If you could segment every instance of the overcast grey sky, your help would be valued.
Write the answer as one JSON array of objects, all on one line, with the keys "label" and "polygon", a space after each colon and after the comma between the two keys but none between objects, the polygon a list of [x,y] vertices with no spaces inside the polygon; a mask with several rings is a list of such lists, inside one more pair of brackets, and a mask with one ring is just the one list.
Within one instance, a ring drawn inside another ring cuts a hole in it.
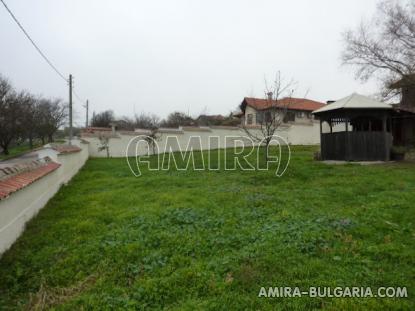
[{"label": "overcast grey sky", "polygon": [[[245,96],[263,96],[265,75],[270,81],[279,69],[286,78],[293,78],[300,84],[296,96],[301,97],[309,90],[307,97],[316,100],[339,99],[354,91],[369,95],[377,90],[373,83],[362,84],[355,80],[352,69],[341,66],[340,55],[342,47],[341,33],[347,28],[356,26],[363,17],[371,17],[376,7],[376,0],[257,0],[253,1],[233,0],[117,1],[95,0],[7,0],[8,5],[44,52],[65,75],[74,74],[77,94],[91,101],[91,110],[100,111],[111,108],[119,116],[144,111],[158,114],[163,117],[176,110],[196,115],[202,112],[226,114],[235,109]],[[48,96],[68,98],[67,86],[38,54],[2,6],[0,6],[0,73],[9,78],[17,88]],[[75,107],[80,121],[84,113],[80,103],[76,100]]]}]

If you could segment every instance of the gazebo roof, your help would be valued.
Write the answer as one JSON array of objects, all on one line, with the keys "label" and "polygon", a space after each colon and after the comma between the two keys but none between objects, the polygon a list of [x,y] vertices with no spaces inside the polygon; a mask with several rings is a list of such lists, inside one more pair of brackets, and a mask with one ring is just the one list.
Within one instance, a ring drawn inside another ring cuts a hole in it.
[{"label": "gazebo roof", "polygon": [[317,114],[330,111],[341,109],[393,109],[392,105],[374,100],[366,96],[361,95],[356,93],[354,93],[349,96],[334,102],[314,111],[313,110],[313,114]]}]

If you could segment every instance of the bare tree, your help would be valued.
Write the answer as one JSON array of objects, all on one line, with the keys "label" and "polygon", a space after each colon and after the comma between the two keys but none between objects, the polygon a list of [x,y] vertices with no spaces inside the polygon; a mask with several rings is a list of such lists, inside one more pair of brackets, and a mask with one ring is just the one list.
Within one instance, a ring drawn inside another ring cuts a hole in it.
[{"label": "bare tree", "polygon": [[[257,111],[257,117],[256,122],[258,126],[255,128],[249,128],[243,123],[243,129],[250,138],[256,142],[261,143],[267,148],[272,140],[275,133],[285,120],[288,108],[291,103],[291,99],[294,91],[295,82],[292,80],[285,82],[281,75],[279,70],[276,75],[274,83],[270,86],[268,84],[265,80],[265,99],[260,101],[265,102],[262,110]],[[268,156],[266,151],[265,154],[265,158],[268,162]],[[241,107],[242,111],[246,108]]]},{"label": "bare tree", "polygon": [[100,146],[99,144],[98,151],[102,151],[105,150],[106,152],[107,158],[111,157],[110,156],[109,145],[109,141],[110,137],[108,136],[109,134],[104,133],[100,133],[99,136]]},{"label": "bare tree", "polygon": [[146,129],[150,132],[146,135],[145,139],[147,142],[152,151],[152,154],[155,154],[156,142],[160,140],[161,136],[158,132],[159,131],[160,123],[160,119],[157,115],[153,114],[151,114],[141,113],[140,115],[136,115],[135,118],[135,124],[136,128]]},{"label": "bare tree", "polygon": [[3,153],[7,155],[9,154],[9,147],[13,140],[18,139],[22,133],[22,119],[23,111],[22,106],[19,101],[21,94],[17,94],[13,88],[11,84],[7,79],[0,76],[0,146],[3,150]]},{"label": "bare tree", "polygon": [[346,46],[342,56],[343,63],[357,67],[356,78],[366,81],[375,76],[382,84],[382,94],[385,98],[389,98],[395,95],[394,91],[389,88],[390,84],[403,78],[412,77],[415,72],[415,0],[404,1],[382,0],[378,6],[377,12],[371,21],[363,21],[355,31],[349,30],[344,34],[344,39]]},{"label": "bare tree", "polygon": [[173,112],[168,115],[167,119],[162,121],[160,125],[160,126],[165,127],[173,127],[171,128],[182,126],[190,126],[195,124],[195,122],[192,117],[182,112]]},{"label": "bare tree", "polygon": [[61,99],[48,99],[35,96],[26,91],[22,91],[16,92],[8,80],[0,75],[0,146],[5,154],[8,154],[10,144],[16,142],[28,140],[30,148],[33,148],[33,140],[38,137],[44,144],[46,139],[52,143],[54,134],[64,125],[67,117],[67,105],[63,103]]},{"label": "bare tree", "polygon": [[135,127],[135,122],[132,118],[124,116],[116,121],[116,126],[118,130],[121,130],[134,131]]},{"label": "bare tree", "polygon": [[22,138],[29,141],[29,148],[32,149],[33,147],[33,143],[34,139],[38,136],[38,128],[40,125],[41,118],[40,116],[40,112],[38,108],[38,99],[30,93],[26,92],[21,92],[18,96],[18,100],[21,106],[22,112],[21,119],[22,117]]},{"label": "bare tree", "polygon": [[42,140],[42,143],[45,143],[45,138],[47,138],[49,142],[53,142],[53,136],[57,131],[60,127],[64,125],[67,119],[68,115],[68,105],[60,99],[51,99],[41,98],[38,103],[36,109],[39,115],[36,119],[38,123],[37,129],[39,136]]},{"label": "bare tree", "polygon": [[95,111],[94,113],[91,121],[91,125],[94,127],[110,127],[110,125],[113,121],[114,123],[114,115],[113,111],[109,110],[99,113],[95,114]]},{"label": "bare tree", "polygon": [[150,114],[142,113],[139,115],[135,115],[135,119],[134,124],[136,128],[146,129],[150,129],[150,130],[154,129],[159,128],[160,124],[160,119],[157,115],[153,114]]}]

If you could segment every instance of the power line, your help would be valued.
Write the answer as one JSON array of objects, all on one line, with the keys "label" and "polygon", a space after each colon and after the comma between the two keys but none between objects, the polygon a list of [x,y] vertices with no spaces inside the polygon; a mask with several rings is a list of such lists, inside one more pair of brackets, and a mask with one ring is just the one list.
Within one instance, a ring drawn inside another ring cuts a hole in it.
[{"label": "power line", "polygon": [[[4,1],[5,0],[0,0],[3,5],[10,15],[27,38],[32,44],[38,52],[42,57],[49,65],[66,83],[70,83],[71,84],[69,80],[58,70],[42,51],[39,47],[30,36],[28,33]],[[72,93],[73,93],[78,100],[82,103],[86,102],[85,101],[81,99],[81,98],[75,91],[71,90],[71,94],[70,97],[71,97]],[[72,85],[70,85],[70,88],[72,89]],[[73,100],[70,98],[70,102]],[[85,104],[83,106],[86,108]]]},{"label": "power line", "polygon": [[[85,100],[80,97],[73,88],[72,91],[73,95],[77,98],[84,108],[88,109],[87,107],[87,103],[85,103]],[[88,102],[87,100],[86,102]]]},{"label": "power line", "polygon": [[44,59],[59,76],[66,82],[68,82],[68,81],[65,77],[52,63],[41,50],[27,32],[12,12],[3,0],[0,0],[8,12],[19,27],[35,48]]},{"label": "power line", "polygon": [[73,90],[73,93],[78,100],[82,103],[85,101]]}]

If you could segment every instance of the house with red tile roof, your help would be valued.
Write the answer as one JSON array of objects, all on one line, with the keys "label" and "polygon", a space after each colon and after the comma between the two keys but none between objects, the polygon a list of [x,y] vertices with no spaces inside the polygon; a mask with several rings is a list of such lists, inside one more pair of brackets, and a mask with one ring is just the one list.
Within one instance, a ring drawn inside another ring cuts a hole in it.
[{"label": "house with red tile roof", "polygon": [[296,98],[288,97],[277,100],[273,100],[271,96],[268,99],[262,98],[245,97],[240,105],[241,112],[242,110],[241,122],[243,126],[253,127],[258,126],[261,122],[261,117],[262,119],[268,110],[273,109],[278,109],[285,110],[285,116],[284,121],[287,125],[292,124],[301,123],[299,124],[312,123],[313,119],[312,111],[316,110],[324,106],[324,103],[304,98]]}]

